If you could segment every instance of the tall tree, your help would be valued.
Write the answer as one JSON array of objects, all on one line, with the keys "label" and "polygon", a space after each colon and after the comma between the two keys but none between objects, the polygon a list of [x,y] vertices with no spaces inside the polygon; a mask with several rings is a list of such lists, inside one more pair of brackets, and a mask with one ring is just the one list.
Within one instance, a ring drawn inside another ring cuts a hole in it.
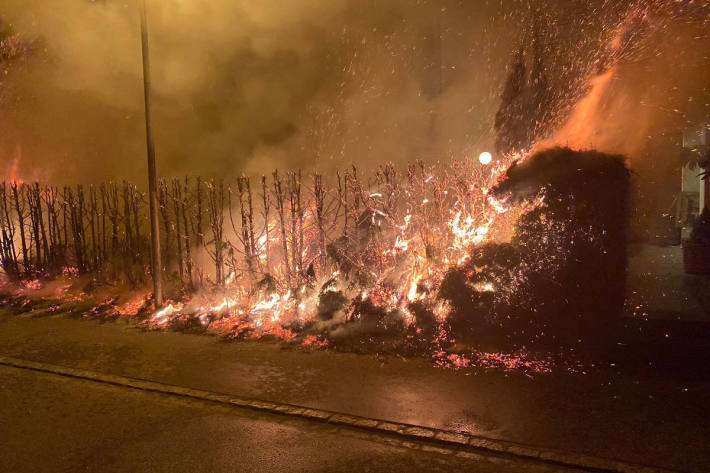
[{"label": "tall tree", "polygon": [[[516,55],[510,70],[502,95],[500,107],[495,117],[496,149],[499,154],[505,154],[530,148],[538,138],[542,137],[547,133],[552,117],[552,97],[545,64],[545,49],[538,21],[532,20],[533,27],[522,36],[530,37],[530,41],[524,40],[522,44],[530,44],[529,55],[526,46],[521,46]],[[529,56],[529,70],[526,60]]]},{"label": "tall tree", "polygon": [[544,61],[545,53],[545,48],[538,21],[534,21],[533,28],[532,49],[533,53],[531,70],[527,108],[534,114],[531,116],[530,131],[531,135],[528,137],[528,141],[532,141],[545,135],[548,131],[550,121],[552,117],[552,98],[546,68]]},{"label": "tall tree", "polygon": [[527,79],[527,72],[524,60],[524,50],[521,46],[513,63],[504,88],[500,107],[496,114],[494,125],[496,133],[496,149],[499,154],[506,154],[523,148],[526,141],[526,131],[524,111],[524,97]]}]

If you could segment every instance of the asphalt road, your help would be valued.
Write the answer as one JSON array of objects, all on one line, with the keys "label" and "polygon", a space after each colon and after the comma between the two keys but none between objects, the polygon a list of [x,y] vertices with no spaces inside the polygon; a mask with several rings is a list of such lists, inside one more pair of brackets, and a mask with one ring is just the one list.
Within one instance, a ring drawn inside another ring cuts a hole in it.
[{"label": "asphalt road", "polygon": [[475,472],[566,472],[548,465],[480,455],[421,444],[399,441],[376,434],[345,429],[313,422],[218,405],[15,368],[0,366],[0,472],[104,472],[326,472],[466,471]]},{"label": "asphalt road", "polygon": [[[710,379],[707,367],[656,371],[656,362],[639,372],[621,372],[617,366],[566,373],[537,374],[530,378],[520,373],[488,372],[460,372],[436,368],[426,360],[389,358],[324,351],[305,351],[278,343],[252,342],[224,342],[216,337],[169,332],[143,332],[119,321],[105,323],[54,316],[13,315],[0,310],[0,355],[187,387],[368,417],[457,431],[544,448],[684,471],[706,472],[710,454],[707,443],[710,438]],[[679,356],[690,349],[680,344],[673,345]]]}]

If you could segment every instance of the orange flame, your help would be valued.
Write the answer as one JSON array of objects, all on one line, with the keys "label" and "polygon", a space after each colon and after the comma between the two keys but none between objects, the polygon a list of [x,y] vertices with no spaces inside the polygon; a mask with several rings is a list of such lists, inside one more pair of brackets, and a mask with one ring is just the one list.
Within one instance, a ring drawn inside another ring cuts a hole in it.
[{"label": "orange flame", "polygon": [[589,82],[589,92],[574,107],[569,119],[563,127],[555,133],[552,137],[537,144],[536,148],[539,149],[554,146],[565,146],[575,149],[579,149],[592,146],[600,131],[603,118],[601,113],[604,99],[615,73],[615,68],[613,67],[605,72],[592,78]]},{"label": "orange flame", "polygon": [[18,144],[15,149],[15,152],[7,173],[8,177],[7,181],[14,184],[21,184],[24,182],[19,176],[19,163],[21,159],[22,155],[22,150],[20,145]]}]

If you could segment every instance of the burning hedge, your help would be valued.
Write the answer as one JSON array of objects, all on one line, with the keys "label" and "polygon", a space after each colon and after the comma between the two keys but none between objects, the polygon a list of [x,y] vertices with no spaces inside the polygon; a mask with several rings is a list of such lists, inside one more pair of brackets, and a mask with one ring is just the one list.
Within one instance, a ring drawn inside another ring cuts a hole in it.
[{"label": "burning hedge", "polygon": [[[300,172],[262,176],[257,185],[244,175],[233,182],[192,180],[162,182],[160,194],[164,257],[173,287],[171,303],[148,317],[147,324],[217,331],[237,338],[272,336],[288,340],[316,340],[351,346],[387,343],[396,350],[442,350],[457,341],[473,341],[486,335],[521,343],[548,335],[570,339],[598,327],[619,311],[623,297],[628,172],[621,157],[554,148],[517,162],[514,155],[485,168],[470,160],[429,167],[417,162],[402,173],[389,164],[367,178],[353,168],[328,184],[321,174],[303,178]],[[9,182],[0,186],[0,209],[3,241],[2,262],[8,277],[24,280],[51,279],[62,273],[96,282],[119,279],[141,289],[149,267],[145,196],[128,183],[62,189]]]}]

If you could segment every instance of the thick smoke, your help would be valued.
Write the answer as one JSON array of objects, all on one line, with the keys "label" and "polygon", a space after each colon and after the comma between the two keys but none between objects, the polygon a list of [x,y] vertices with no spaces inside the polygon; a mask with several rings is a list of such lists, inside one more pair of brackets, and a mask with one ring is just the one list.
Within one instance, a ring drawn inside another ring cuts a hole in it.
[{"label": "thick smoke", "polygon": [[[148,8],[153,74],[155,124],[159,171],[162,175],[191,174],[214,176],[301,166],[356,163],[360,165],[416,157],[428,158],[441,149],[431,142],[455,133],[476,141],[487,133],[487,117],[495,107],[497,72],[503,75],[508,47],[496,16],[500,8],[496,2],[482,2],[474,8],[457,6],[457,2],[350,1],[342,0],[267,2],[199,0],[164,2],[148,1]],[[29,50],[21,60],[5,61],[4,93],[0,157],[6,168],[20,155],[20,171],[25,179],[86,180],[124,177],[139,180],[144,174],[144,144],[138,2],[71,0],[5,0],[0,18],[8,34],[16,34]],[[444,59],[441,46],[443,36],[453,46],[452,57]],[[446,26],[458,21],[455,31]]]},{"label": "thick smoke", "polygon": [[[167,2],[148,0],[157,152],[160,175],[234,176],[279,168],[316,167],[325,171],[353,163],[369,169],[385,161],[438,160],[468,156],[494,148],[493,122],[510,64],[536,27],[558,125],[584,91],[587,80],[604,69],[603,53],[637,5],[652,5],[623,31],[620,42],[625,51],[603,106],[608,119],[588,144],[608,151],[645,155],[651,142],[667,143],[672,129],[708,116],[707,10],[698,2],[621,2],[569,0],[514,1],[294,0],[289,2],[232,0],[183,0]],[[142,183],[145,171],[138,3],[133,0],[4,0],[0,15],[0,35],[17,39],[24,48],[18,57],[2,57],[0,88],[0,167],[8,178],[14,161],[18,161],[20,178],[63,182],[126,178]]]}]

